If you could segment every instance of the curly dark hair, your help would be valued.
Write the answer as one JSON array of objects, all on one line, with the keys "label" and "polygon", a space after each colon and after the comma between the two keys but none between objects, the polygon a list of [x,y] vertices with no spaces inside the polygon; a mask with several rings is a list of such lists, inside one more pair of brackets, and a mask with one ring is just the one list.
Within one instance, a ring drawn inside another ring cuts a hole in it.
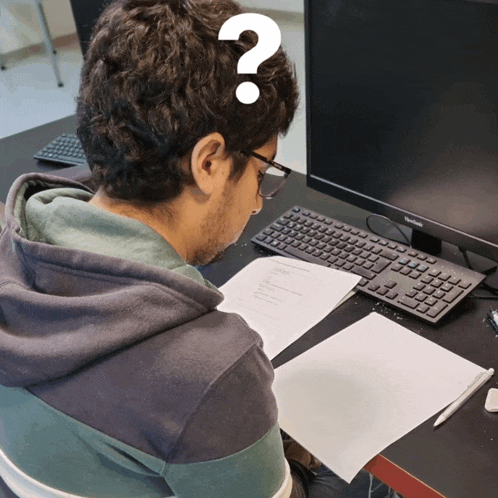
[{"label": "curly dark hair", "polygon": [[[237,41],[218,41],[218,32],[227,19],[243,12],[242,8],[231,0],[118,0],[107,6],[97,22],[83,65],[77,110],[78,131],[92,174],[93,188],[102,187],[108,197],[146,205],[172,200],[180,194],[185,186],[194,183],[192,176],[181,168],[181,160],[189,154],[200,139],[212,132],[219,132],[224,138],[227,153],[234,159],[232,178],[239,179],[249,161],[240,151],[257,149],[277,134],[286,135],[298,104],[298,91],[294,68],[282,48],[259,66],[257,75],[238,75],[237,64],[241,56],[257,44],[257,34],[246,30]],[[239,103],[235,93],[237,86],[246,79],[255,82],[260,90],[260,98],[251,105]]]}]

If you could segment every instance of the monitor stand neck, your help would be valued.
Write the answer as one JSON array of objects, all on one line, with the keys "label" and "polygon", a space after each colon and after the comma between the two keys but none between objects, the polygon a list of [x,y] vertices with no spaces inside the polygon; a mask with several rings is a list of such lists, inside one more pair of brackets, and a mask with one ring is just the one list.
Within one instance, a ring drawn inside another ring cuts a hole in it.
[{"label": "monitor stand neck", "polygon": [[411,242],[413,248],[427,253],[436,256],[440,254],[442,247],[440,239],[417,230],[413,229],[412,231]]}]

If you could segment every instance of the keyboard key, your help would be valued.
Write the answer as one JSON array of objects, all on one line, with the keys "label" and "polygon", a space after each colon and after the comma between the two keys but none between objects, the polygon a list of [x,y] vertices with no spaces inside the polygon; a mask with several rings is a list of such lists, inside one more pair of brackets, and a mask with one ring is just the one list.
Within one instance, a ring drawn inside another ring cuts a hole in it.
[{"label": "keyboard key", "polygon": [[425,313],[431,308],[425,304],[422,304],[418,306],[417,311],[419,311],[421,313]]},{"label": "keyboard key", "polygon": [[352,268],[353,272],[369,280],[372,280],[376,275],[372,272],[360,266],[356,265]]},{"label": "keyboard key", "polygon": [[410,307],[408,308],[415,309],[419,304],[419,302],[414,299],[410,298],[406,296],[403,296],[398,302],[405,306]]},{"label": "keyboard key", "polygon": [[454,288],[454,289],[447,293],[445,297],[443,297],[443,301],[450,303],[454,301],[456,299],[464,292],[462,289]]},{"label": "keyboard key", "polygon": [[432,318],[434,318],[446,308],[447,308],[448,305],[440,302],[432,307],[431,307],[429,311],[427,311],[427,315]]},{"label": "keyboard key", "polygon": [[378,273],[382,272],[390,263],[385,261],[377,261],[372,268],[372,271]]},{"label": "keyboard key", "polygon": [[391,251],[384,250],[379,254],[383,257],[392,261],[395,261],[398,257],[399,256],[395,253]]},{"label": "keyboard key", "polygon": [[316,263],[323,266],[324,265],[324,261],[311,255],[305,254],[301,251],[297,249],[290,246],[287,246],[283,251],[286,253],[290,254],[297,257],[297,258],[306,260],[307,261],[314,263]]}]

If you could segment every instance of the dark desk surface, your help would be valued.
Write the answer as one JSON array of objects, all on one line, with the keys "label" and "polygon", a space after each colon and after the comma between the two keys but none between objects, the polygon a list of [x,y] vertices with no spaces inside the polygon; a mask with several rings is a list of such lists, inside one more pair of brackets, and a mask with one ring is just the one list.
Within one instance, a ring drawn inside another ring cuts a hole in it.
[{"label": "dark desk surface", "polygon": [[[498,387],[498,373],[446,423],[434,430],[432,426],[436,417],[430,419],[387,448],[381,455],[412,476],[447,498],[495,498],[498,494],[498,413],[489,413],[483,408],[488,388]],[[467,299],[437,327],[425,324],[366,296],[358,294],[326,318],[273,360],[276,367],[348,325],[375,311],[486,369],[492,367],[498,372],[498,341],[485,318],[492,301],[473,299]],[[315,210],[366,230],[364,211],[328,197],[306,187],[304,174],[292,173],[284,190],[274,200],[266,201],[262,213],[252,218],[238,243],[228,250],[223,260],[203,268],[202,273],[216,285],[221,285],[256,257],[269,255],[249,242],[252,236],[295,204]],[[0,140],[0,201],[4,202],[10,185],[21,174],[37,171],[67,175],[68,171],[37,163],[31,156],[62,132],[75,132],[76,121],[73,116]],[[445,244],[443,256],[460,264],[465,264],[454,248]],[[419,498],[423,495],[403,492],[409,498]]]}]

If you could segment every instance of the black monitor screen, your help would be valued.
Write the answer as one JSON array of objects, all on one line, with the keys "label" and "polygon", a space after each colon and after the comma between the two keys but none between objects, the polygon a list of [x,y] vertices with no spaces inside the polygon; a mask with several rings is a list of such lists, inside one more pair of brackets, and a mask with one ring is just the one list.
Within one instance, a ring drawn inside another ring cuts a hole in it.
[{"label": "black monitor screen", "polygon": [[347,201],[488,256],[498,257],[498,228],[498,5],[496,1],[449,0],[309,0],[306,14],[307,42],[308,184]]}]

